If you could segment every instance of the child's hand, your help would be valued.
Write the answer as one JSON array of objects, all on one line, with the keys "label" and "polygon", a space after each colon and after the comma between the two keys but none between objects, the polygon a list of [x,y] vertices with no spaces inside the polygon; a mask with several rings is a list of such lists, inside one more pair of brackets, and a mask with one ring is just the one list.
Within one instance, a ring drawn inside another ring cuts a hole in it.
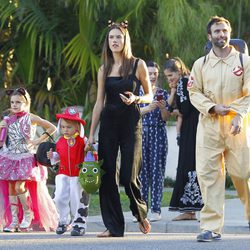
[{"label": "child's hand", "polygon": [[0,128],[7,127],[7,125],[6,121],[2,120],[0,123]]},{"label": "child's hand", "polygon": [[51,160],[53,155],[53,152],[51,147],[50,149],[47,153],[47,158]]}]

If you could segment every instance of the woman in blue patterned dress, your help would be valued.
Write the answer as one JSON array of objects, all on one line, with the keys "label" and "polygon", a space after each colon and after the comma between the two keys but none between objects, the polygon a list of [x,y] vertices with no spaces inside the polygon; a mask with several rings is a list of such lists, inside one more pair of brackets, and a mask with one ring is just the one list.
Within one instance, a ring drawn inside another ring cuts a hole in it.
[{"label": "woman in blue patterned dress", "polygon": [[195,212],[200,211],[203,205],[202,199],[198,182],[196,172],[195,158],[196,132],[199,113],[197,109],[191,104],[187,88],[188,77],[189,71],[180,58],[177,57],[172,59],[167,60],[164,67],[164,73],[169,83],[176,85],[177,83],[176,94],[176,102],[178,110],[182,117],[182,121],[180,131],[178,164],[175,184],[169,207],[169,211],[178,211],[182,213],[172,220],[174,221],[185,220],[196,220]]},{"label": "woman in blue patterned dress", "polygon": [[168,143],[166,125],[166,121],[170,114],[166,108],[167,104],[168,95],[167,91],[157,86],[157,83],[159,71],[159,66],[154,62],[150,61],[147,64],[150,79],[154,96],[153,101],[149,104],[141,104],[142,123],[143,127],[142,134],[142,154],[143,152],[141,173],[140,173],[142,197],[148,204],[149,200],[149,193],[150,191],[151,203],[150,205],[151,211],[150,222],[161,220],[161,204],[163,192],[165,173],[166,161],[168,149]]}]

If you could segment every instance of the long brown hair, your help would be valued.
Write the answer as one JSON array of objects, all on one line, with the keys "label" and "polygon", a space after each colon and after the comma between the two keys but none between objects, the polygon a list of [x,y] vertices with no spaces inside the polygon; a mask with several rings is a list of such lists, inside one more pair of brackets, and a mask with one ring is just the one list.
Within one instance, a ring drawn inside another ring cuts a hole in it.
[{"label": "long brown hair", "polygon": [[109,34],[111,30],[115,29],[119,29],[122,33],[124,36],[124,47],[121,53],[122,53],[122,64],[119,70],[119,74],[124,78],[126,79],[131,72],[135,58],[132,54],[131,43],[129,33],[126,26],[125,28],[123,22],[122,23],[112,23],[109,27],[104,43],[102,53],[102,58],[104,69],[104,80],[111,73],[112,67],[114,63],[114,60],[112,52],[109,47]]},{"label": "long brown hair", "polygon": [[171,59],[169,59],[167,60],[164,65],[164,70],[168,69],[169,70],[173,72],[181,72],[179,73],[183,76],[182,77],[188,76],[190,74],[190,70],[188,68],[184,63],[179,57],[175,57]]}]

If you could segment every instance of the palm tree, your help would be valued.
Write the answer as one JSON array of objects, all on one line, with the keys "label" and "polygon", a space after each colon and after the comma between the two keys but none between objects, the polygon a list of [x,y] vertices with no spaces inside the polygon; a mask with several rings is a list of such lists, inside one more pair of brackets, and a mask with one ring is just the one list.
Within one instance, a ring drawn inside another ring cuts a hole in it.
[{"label": "palm tree", "polygon": [[134,54],[146,60],[154,58],[161,66],[165,60],[165,54],[168,53],[172,56],[180,56],[190,67],[194,60],[204,54],[203,49],[206,39],[206,24],[210,16],[227,14],[226,18],[232,21],[233,29],[238,30],[237,35],[249,42],[250,36],[248,21],[250,4],[248,0],[240,0],[240,3],[233,1],[226,1],[204,0],[121,0],[117,1],[105,0],[30,0],[23,1],[16,0],[0,0],[0,85],[4,88],[22,84],[28,87],[34,101],[33,109],[41,115],[43,114],[46,118],[53,119],[51,115],[59,111],[63,106],[75,104],[85,106],[84,116],[90,119],[92,107],[95,100],[97,86],[96,75],[101,62],[100,60],[101,48],[107,28],[107,21],[111,19],[118,22],[128,19]]},{"label": "palm tree", "polygon": [[40,95],[39,91],[45,91],[47,79],[50,73],[50,69],[51,65],[56,65],[55,70],[55,75],[59,75],[61,64],[61,51],[63,46],[63,42],[57,31],[59,20],[55,14],[51,15],[44,15],[44,8],[56,8],[56,1],[47,1],[49,5],[44,5],[44,0],[39,6],[39,1],[25,0],[27,1],[12,1],[0,0],[0,11],[1,27],[7,34],[6,39],[2,44],[1,54],[7,59],[2,62],[4,66],[9,64],[11,74],[7,75],[5,70],[4,87],[9,87],[12,85],[25,85],[31,92],[36,91],[39,97]]}]

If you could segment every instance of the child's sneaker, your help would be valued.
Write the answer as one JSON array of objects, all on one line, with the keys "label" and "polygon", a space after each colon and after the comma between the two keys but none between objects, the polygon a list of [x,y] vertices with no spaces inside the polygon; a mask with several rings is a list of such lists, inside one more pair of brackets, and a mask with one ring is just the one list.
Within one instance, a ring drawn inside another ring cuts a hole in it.
[{"label": "child's sneaker", "polygon": [[83,236],[85,233],[85,228],[81,227],[77,226],[79,225],[74,225],[71,232],[71,236]]},{"label": "child's sneaker", "polygon": [[65,233],[67,230],[67,225],[65,224],[59,224],[56,230],[56,234],[60,234],[58,235]]}]

